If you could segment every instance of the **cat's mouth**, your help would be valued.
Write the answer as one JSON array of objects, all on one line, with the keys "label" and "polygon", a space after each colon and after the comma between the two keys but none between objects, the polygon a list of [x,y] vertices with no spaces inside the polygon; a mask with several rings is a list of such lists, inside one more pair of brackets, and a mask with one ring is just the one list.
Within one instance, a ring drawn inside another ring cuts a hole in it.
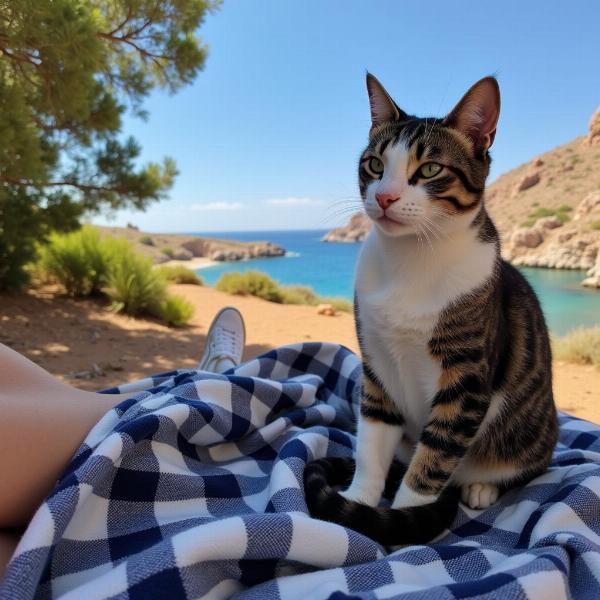
[{"label": "cat's mouth", "polygon": [[399,219],[390,217],[390,216],[384,214],[384,215],[378,218],[377,222],[385,226],[407,226],[408,223]]}]

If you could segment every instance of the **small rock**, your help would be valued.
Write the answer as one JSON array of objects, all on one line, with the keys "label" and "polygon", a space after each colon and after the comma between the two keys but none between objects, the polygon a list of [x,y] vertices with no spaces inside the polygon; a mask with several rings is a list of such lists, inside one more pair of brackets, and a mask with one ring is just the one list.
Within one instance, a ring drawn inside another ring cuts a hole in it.
[{"label": "small rock", "polygon": [[559,234],[557,239],[559,243],[564,243],[568,241],[574,236],[576,232],[571,230],[572,231],[566,231]]},{"label": "small rock", "polygon": [[543,229],[553,229],[558,228],[563,226],[563,223],[555,216],[550,216],[539,219],[536,223],[536,228],[540,227]]},{"label": "small rock", "polygon": [[533,162],[533,166],[535,167],[539,167],[545,164],[543,159],[541,157],[537,157]]},{"label": "small rock", "polygon": [[511,242],[516,246],[523,246],[527,248],[534,248],[542,244],[543,238],[541,231],[535,228],[532,229],[528,228],[518,228],[513,233],[511,237]]},{"label": "small rock", "polygon": [[336,311],[334,307],[330,304],[321,304],[317,306],[317,314],[327,316],[334,316],[336,315]]},{"label": "small rock", "polygon": [[517,184],[516,188],[517,192],[520,192],[528,189],[536,185],[540,182],[540,174],[537,172],[535,172],[530,174],[523,177]]}]

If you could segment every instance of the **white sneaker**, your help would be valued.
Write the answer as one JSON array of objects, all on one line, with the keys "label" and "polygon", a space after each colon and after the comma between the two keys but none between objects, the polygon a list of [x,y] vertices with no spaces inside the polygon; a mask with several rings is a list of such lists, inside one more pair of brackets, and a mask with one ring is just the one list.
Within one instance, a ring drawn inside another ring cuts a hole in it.
[{"label": "white sneaker", "polygon": [[222,373],[240,364],[245,344],[245,328],[242,314],[234,307],[225,307],[219,311],[213,320],[208,332],[203,355],[198,365],[197,369],[218,373]]}]

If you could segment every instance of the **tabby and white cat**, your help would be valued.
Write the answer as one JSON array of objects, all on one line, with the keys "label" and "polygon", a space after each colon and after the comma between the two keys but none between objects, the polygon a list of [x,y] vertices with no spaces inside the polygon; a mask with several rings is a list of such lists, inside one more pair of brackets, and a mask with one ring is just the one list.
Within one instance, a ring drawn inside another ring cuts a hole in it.
[{"label": "tabby and white cat", "polygon": [[[313,515],[344,524],[388,544],[427,542],[449,525],[457,509],[459,488],[464,502],[472,508],[486,508],[495,502],[502,490],[529,480],[547,469],[557,437],[558,427],[552,391],[551,356],[548,333],[540,306],[532,289],[518,271],[500,258],[499,236],[484,206],[484,188],[491,160],[488,151],[494,139],[500,107],[499,87],[494,77],[486,77],[474,85],[444,119],[410,117],[397,106],[377,79],[367,74],[372,123],[367,146],[359,161],[359,186],[365,209],[374,224],[360,255],[355,284],[356,325],[363,358],[363,375],[355,470],[349,488],[338,494],[333,485],[348,483],[351,474],[349,461],[326,459],[308,465],[305,475],[307,502]],[[378,507],[394,455],[408,467],[392,501],[392,509]]]}]

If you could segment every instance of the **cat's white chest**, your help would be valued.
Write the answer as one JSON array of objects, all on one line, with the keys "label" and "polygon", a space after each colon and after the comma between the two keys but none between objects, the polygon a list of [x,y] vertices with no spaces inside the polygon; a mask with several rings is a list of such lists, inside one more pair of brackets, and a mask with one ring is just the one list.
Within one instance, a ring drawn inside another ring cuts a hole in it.
[{"label": "cat's white chest", "polygon": [[430,413],[431,403],[439,388],[441,369],[439,361],[430,355],[428,344],[442,311],[456,298],[480,285],[490,274],[493,257],[490,253],[489,260],[479,261],[482,265],[454,263],[449,265],[418,263],[418,258],[405,254],[390,255],[389,248],[385,253],[372,232],[365,242],[358,264],[355,288],[359,307],[362,343],[372,368],[384,383],[387,392],[400,409],[406,421],[406,434],[416,442]]},{"label": "cat's white chest", "polygon": [[438,315],[420,314],[409,306],[399,308],[396,302],[397,295],[390,290],[386,293],[358,293],[361,318],[362,341],[372,367],[385,384],[387,392],[400,409],[406,421],[406,433],[413,441],[417,441],[431,407],[431,401],[437,390],[437,384],[440,374],[439,362],[433,359],[428,350],[428,343]]}]

